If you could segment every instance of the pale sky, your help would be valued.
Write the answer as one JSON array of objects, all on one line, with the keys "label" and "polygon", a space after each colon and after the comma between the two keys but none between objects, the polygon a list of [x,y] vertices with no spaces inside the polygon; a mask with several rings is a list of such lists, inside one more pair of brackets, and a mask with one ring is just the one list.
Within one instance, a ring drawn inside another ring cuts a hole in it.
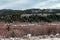
[{"label": "pale sky", "polygon": [[0,9],[8,9],[21,10],[27,9],[36,8],[44,9],[48,8],[49,10],[49,8],[54,9],[55,8],[56,9],[60,9],[60,0],[0,0]]}]

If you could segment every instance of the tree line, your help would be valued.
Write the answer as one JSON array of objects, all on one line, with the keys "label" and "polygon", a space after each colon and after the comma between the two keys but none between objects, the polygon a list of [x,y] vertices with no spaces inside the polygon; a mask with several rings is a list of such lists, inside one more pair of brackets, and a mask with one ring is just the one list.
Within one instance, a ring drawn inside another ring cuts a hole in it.
[{"label": "tree line", "polygon": [[[7,10],[3,9],[5,10],[0,10],[0,21],[11,22],[19,21],[22,22],[43,22],[41,21],[46,22],[51,22],[60,21],[60,15],[55,15],[58,13],[52,12],[44,12],[44,10],[40,12],[40,11],[36,13],[32,12],[32,10],[23,10],[25,11],[19,10]],[[36,15],[32,15],[34,14],[39,14],[37,13],[42,14],[46,14],[44,13],[48,14],[46,13],[50,14],[49,13],[53,15],[42,16]],[[29,17],[27,16],[21,17],[22,14],[33,14],[30,16]]]}]

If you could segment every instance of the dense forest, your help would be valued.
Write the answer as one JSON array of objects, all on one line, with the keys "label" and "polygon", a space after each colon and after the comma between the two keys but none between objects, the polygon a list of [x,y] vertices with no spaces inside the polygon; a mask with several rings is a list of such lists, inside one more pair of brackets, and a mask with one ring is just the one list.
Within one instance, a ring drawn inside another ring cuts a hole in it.
[{"label": "dense forest", "polygon": [[[9,22],[13,22],[17,21],[22,22],[43,22],[41,21],[46,22],[51,22],[60,21],[60,15],[57,15],[59,13],[60,14],[60,9],[33,9],[21,10],[16,10],[6,9],[2,9],[4,10],[0,10],[0,21]],[[44,15],[45,13],[46,15],[47,16]],[[27,14],[28,14],[28,15],[27,16]],[[38,15],[37,16],[37,14],[38,14]],[[39,14],[40,14],[40,15],[39,16]],[[42,15],[43,15],[43,16],[42,17]]]}]

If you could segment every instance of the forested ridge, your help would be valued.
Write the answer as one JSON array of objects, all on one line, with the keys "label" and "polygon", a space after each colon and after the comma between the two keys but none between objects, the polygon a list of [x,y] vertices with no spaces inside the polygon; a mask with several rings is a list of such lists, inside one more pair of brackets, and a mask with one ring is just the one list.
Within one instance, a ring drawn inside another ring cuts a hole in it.
[{"label": "forested ridge", "polygon": [[[0,11],[0,21],[11,22],[19,21],[20,22],[43,22],[41,21],[46,22],[51,22],[60,21],[60,13],[60,9],[33,9],[21,10],[15,10],[7,9],[3,9],[1,10]],[[59,15],[57,15],[58,13]],[[39,14],[40,14],[40,15],[39,16]],[[46,16],[45,17],[45,15],[46,15]]]}]

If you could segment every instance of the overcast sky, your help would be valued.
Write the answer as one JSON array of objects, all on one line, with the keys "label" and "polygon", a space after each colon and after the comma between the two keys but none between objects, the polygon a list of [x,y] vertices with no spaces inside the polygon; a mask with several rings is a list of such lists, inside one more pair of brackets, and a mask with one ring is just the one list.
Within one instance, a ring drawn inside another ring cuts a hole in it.
[{"label": "overcast sky", "polygon": [[54,9],[58,8],[56,9],[60,8],[60,0],[0,0],[0,9],[10,9],[21,10],[33,8],[39,8],[43,9],[50,8],[56,8]]}]

